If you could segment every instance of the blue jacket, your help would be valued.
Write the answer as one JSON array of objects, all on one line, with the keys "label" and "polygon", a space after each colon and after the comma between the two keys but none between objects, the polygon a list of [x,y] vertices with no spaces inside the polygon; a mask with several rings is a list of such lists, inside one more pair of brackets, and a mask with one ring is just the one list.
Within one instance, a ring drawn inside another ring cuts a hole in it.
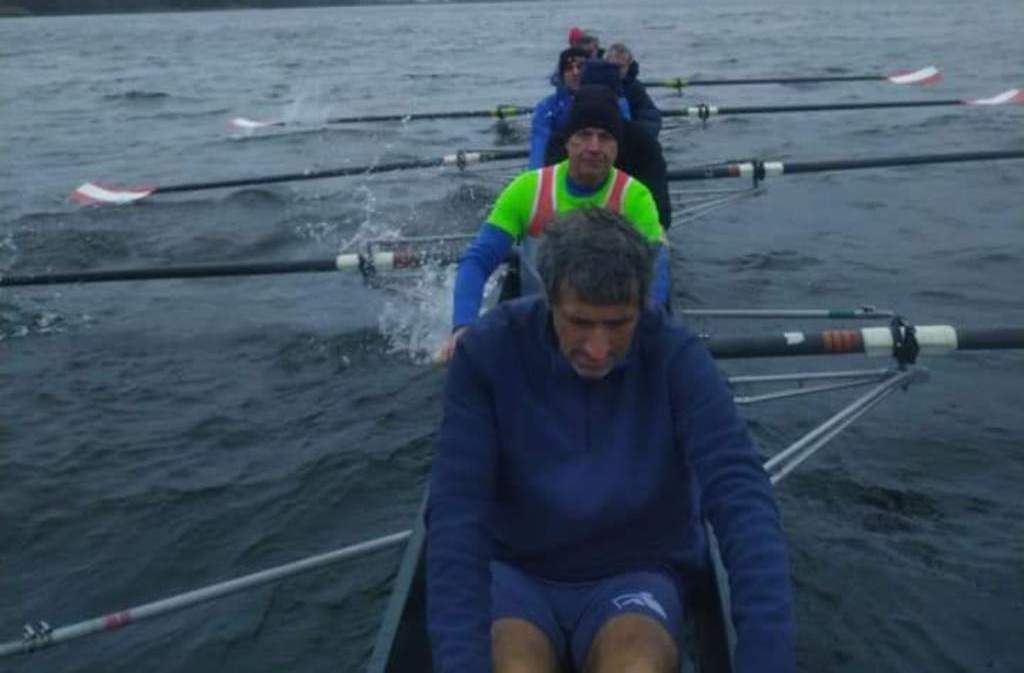
[{"label": "blue jacket", "polygon": [[733,616],[738,636],[736,660],[739,671],[790,672],[795,668],[790,580],[779,516],[760,456],[705,346],[695,337],[654,309],[643,312],[626,359],[601,381],[579,378],[558,350],[545,303],[536,297],[502,304],[472,326],[460,340],[448,373],[442,422],[431,477],[428,513],[428,621],[437,671],[448,673],[490,672],[490,559],[503,560],[536,575],[555,580],[589,580],[633,569],[657,567],[700,568],[707,556],[702,514],[713,523],[730,577]]},{"label": "blue jacket", "polygon": [[[544,98],[535,106],[531,122],[530,153],[528,163],[528,168],[533,169],[543,167],[548,142],[553,133],[568,124],[569,113],[573,100],[573,92],[560,84],[556,84],[556,92]],[[620,95],[619,100],[619,106],[624,119],[632,119],[628,101]]]}]

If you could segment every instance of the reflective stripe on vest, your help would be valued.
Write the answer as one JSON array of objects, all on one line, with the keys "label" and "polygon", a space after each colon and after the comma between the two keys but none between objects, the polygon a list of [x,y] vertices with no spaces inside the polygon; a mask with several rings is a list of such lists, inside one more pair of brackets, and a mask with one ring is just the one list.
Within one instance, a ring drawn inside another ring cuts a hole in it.
[{"label": "reflective stripe on vest", "polygon": [[[537,238],[558,213],[557,204],[556,164],[539,169],[540,174],[529,221],[527,228],[528,235]],[[624,172],[613,168],[613,183],[602,206],[612,212],[618,214],[622,212],[625,193],[632,178]]]}]

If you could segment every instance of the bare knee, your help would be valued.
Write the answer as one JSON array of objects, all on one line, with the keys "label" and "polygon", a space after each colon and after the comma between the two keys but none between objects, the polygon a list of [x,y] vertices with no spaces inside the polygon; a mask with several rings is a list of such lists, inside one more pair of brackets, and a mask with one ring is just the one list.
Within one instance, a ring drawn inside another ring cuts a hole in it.
[{"label": "bare knee", "polygon": [[554,648],[547,636],[535,625],[523,619],[511,618],[503,618],[493,622],[491,630],[493,673],[558,673],[558,665]]},{"label": "bare knee", "polygon": [[626,614],[611,619],[602,626],[591,645],[586,658],[586,673],[674,673],[678,667],[678,652],[676,644],[664,626],[653,618],[639,614]]}]

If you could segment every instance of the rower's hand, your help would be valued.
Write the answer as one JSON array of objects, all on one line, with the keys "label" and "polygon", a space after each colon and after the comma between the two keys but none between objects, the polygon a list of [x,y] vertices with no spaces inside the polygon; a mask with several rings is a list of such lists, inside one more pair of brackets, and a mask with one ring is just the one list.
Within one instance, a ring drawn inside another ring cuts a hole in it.
[{"label": "rower's hand", "polygon": [[466,325],[455,330],[448,338],[442,347],[438,357],[439,362],[443,365],[447,365],[452,359],[458,341],[466,330]]}]

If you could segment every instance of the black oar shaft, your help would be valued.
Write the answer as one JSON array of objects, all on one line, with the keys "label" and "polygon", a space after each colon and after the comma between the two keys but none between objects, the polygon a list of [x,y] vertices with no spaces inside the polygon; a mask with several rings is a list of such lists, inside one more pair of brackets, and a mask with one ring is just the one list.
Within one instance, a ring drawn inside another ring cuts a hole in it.
[{"label": "black oar shaft", "polygon": [[201,264],[181,266],[128,269],[105,269],[17,275],[0,275],[0,287],[152,280],[228,277],[343,271],[354,271],[368,277],[378,272],[407,269],[427,264],[451,264],[459,259],[463,245],[474,235],[448,235],[368,242],[365,251],[342,253],[333,258],[307,260]]},{"label": "black oar shaft", "polygon": [[694,79],[678,78],[662,80],[644,81],[644,86],[651,88],[681,88],[693,86],[763,85],[774,84],[793,84],[827,82],[880,81],[888,79],[885,75],[852,75],[850,76],[818,76],[804,77],[758,78],[712,79]]},{"label": "black oar shaft", "polygon": [[994,329],[966,329],[958,330],[958,350],[976,350],[1011,349],[1024,347],[1024,328],[998,328]]},{"label": "black oar shaft", "polygon": [[756,174],[760,180],[767,176],[847,170],[964,162],[1024,159],[1024,150],[1001,150],[991,151],[948,153],[925,155],[910,155],[861,159],[845,159],[799,162],[786,162],[758,161],[717,164],[672,170],[667,173],[667,180],[672,181],[681,181],[726,178],[749,177]]},{"label": "black oar shaft", "polygon": [[198,182],[158,187],[151,193],[166,193],[196,191],[297,181],[321,179],[436,167],[446,165],[459,165],[459,155],[466,157],[467,162],[526,158],[529,152],[522,150],[499,151],[475,153],[465,153],[423,160],[409,160],[323,170],[308,170],[303,172],[257,177],[205,182]]},{"label": "black oar shaft", "polygon": [[177,279],[298,273],[338,271],[337,262],[335,258],[316,260],[306,260],[290,262],[262,262],[231,264],[205,264],[158,268],[88,270],[71,272],[29,274],[21,275],[0,275],[0,287],[58,284],[112,282],[142,280]]},{"label": "black oar shaft", "polygon": [[852,170],[872,168],[983,161],[989,161],[1015,159],[1024,159],[1024,150],[1008,150],[1004,151],[992,151],[949,153],[926,155],[914,155],[855,160],[835,160],[800,162],[783,162],[783,173],[789,174],[819,172],[835,170]]},{"label": "black oar shaft", "polygon": [[806,112],[847,111],[875,109],[916,108],[924,107],[957,106],[967,104],[961,99],[944,99],[942,100],[916,101],[885,101],[856,103],[810,104],[767,106],[699,106],[682,109],[661,111],[664,117],[700,117],[722,115],[764,114]]},{"label": "black oar shaft", "polygon": [[531,113],[533,109],[529,107],[505,105],[486,110],[478,110],[439,112],[356,116],[328,118],[325,123],[332,124],[389,122],[451,119],[488,118],[504,119]]},{"label": "black oar shaft", "polygon": [[[705,343],[716,359],[830,355],[863,353],[892,355],[889,328],[830,330],[818,332],[792,332],[766,337],[708,338]],[[948,326],[923,326],[916,328],[915,336],[922,353],[935,353],[962,350],[1024,349],[1024,328],[961,329]]]},{"label": "black oar shaft", "polygon": [[322,179],[421,168],[427,168],[442,165],[444,159],[436,159],[395,162],[366,166],[350,167],[318,171],[309,171],[258,177],[205,182],[186,183],[168,186],[159,187],[152,193],[165,193],[195,191],[296,181]]},{"label": "black oar shaft", "polygon": [[[862,353],[864,347],[856,330],[836,330],[814,334],[803,333],[803,339],[795,343],[782,334],[769,337],[711,337],[705,342],[715,359],[726,359],[816,355]],[[847,349],[839,350],[830,346],[834,340],[824,335],[847,334],[850,343]]]}]

